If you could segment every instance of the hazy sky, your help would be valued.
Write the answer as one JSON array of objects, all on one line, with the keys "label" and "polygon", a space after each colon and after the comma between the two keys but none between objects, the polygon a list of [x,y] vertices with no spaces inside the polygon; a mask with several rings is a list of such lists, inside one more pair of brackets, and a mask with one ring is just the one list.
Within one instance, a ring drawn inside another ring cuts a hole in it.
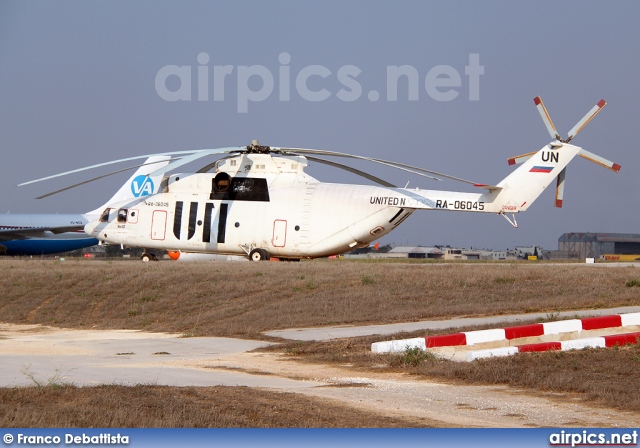
[{"label": "hazy sky", "polygon": [[[640,113],[639,2],[454,2],[358,2],[231,1],[205,2],[116,1],[104,2],[34,2],[0,1],[0,145],[1,151],[0,212],[25,213],[85,212],[104,203],[129,175],[122,174],[39,201],[34,197],[87,178],[91,173],[18,188],[20,182],[103,161],[155,152],[246,145],[254,138],[267,145],[318,148],[388,159],[415,165],[483,183],[496,184],[511,171],[506,158],[542,148],[550,139],[532,100],[540,94],[562,136],[602,97],[609,104],[572,142],[623,166],[618,175],[579,158],[568,169],[564,209],[554,209],[551,186],[527,212],[516,215],[520,228],[514,230],[502,217],[486,214],[418,211],[382,243],[504,248],[535,244],[554,250],[562,232],[640,232],[638,182],[639,153],[636,142]],[[360,163],[356,166],[401,186],[470,191],[465,184],[432,181],[384,167]],[[323,181],[356,183],[369,182],[351,174],[312,164],[308,172]],[[406,76],[397,83],[397,98],[387,89],[388,71],[396,66],[418,78],[410,89]],[[191,85],[181,84],[178,73],[191,73]],[[475,57],[483,73],[469,74]]]}]

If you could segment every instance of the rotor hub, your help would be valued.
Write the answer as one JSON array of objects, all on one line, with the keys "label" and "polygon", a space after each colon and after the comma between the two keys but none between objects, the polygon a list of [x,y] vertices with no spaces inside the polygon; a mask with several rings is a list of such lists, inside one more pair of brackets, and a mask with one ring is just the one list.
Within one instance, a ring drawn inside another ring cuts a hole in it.
[{"label": "rotor hub", "polygon": [[271,152],[271,148],[268,146],[264,146],[260,145],[258,140],[252,140],[252,142],[250,145],[246,146],[247,152],[248,153],[264,154],[268,154]]}]

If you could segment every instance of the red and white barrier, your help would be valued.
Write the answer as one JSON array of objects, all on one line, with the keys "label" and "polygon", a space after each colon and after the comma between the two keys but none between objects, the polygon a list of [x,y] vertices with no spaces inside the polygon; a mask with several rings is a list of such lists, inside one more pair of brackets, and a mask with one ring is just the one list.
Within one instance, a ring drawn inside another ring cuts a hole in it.
[{"label": "red and white barrier", "polygon": [[617,345],[632,344],[636,344],[640,338],[640,332],[634,332],[608,336],[596,337],[562,341],[547,342],[509,347],[503,347],[492,349],[471,351],[466,354],[466,361],[484,358],[502,356],[509,356],[521,352],[537,352],[553,350],[562,350],[560,351],[589,348],[599,348],[612,347]]},{"label": "red and white barrier", "polygon": [[[526,325],[516,326],[499,329],[482,330],[402,340],[378,342],[372,344],[371,351],[377,353],[401,352],[409,348],[420,348],[425,349],[438,347],[457,346],[470,346],[488,342],[505,341],[527,337],[536,337],[546,335],[559,335],[564,333],[579,332],[585,330],[589,330],[624,327],[640,325],[640,313],[629,313],[627,314],[602,316]],[[492,353],[500,353],[504,352],[510,354],[514,347],[502,347],[487,350]],[[563,341],[569,343],[578,341]]]}]

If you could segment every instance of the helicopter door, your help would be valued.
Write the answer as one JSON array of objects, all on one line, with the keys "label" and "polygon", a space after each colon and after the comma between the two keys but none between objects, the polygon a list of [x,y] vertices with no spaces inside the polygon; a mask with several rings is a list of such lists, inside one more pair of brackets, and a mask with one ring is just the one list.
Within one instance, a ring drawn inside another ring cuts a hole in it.
[{"label": "helicopter door", "polygon": [[283,220],[275,220],[273,230],[272,245],[275,247],[284,247],[286,243],[286,235],[287,221]]},{"label": "helicopter door", "polygon": [[167,212],[160,210],[154,211],[152,216],[151,233],[151,240],[164,240],[166,232]]}]

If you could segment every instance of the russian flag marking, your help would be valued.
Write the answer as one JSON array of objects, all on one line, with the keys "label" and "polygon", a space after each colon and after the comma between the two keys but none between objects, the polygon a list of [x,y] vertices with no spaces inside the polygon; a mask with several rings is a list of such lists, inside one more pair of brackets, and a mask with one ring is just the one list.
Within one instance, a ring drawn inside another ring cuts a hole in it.
[{"label": "russian flag marking", "polygon": [[551,166],[535,166],[531,168],[530,172],[545,173],[550,173],[553,169],[553,167]]}]

